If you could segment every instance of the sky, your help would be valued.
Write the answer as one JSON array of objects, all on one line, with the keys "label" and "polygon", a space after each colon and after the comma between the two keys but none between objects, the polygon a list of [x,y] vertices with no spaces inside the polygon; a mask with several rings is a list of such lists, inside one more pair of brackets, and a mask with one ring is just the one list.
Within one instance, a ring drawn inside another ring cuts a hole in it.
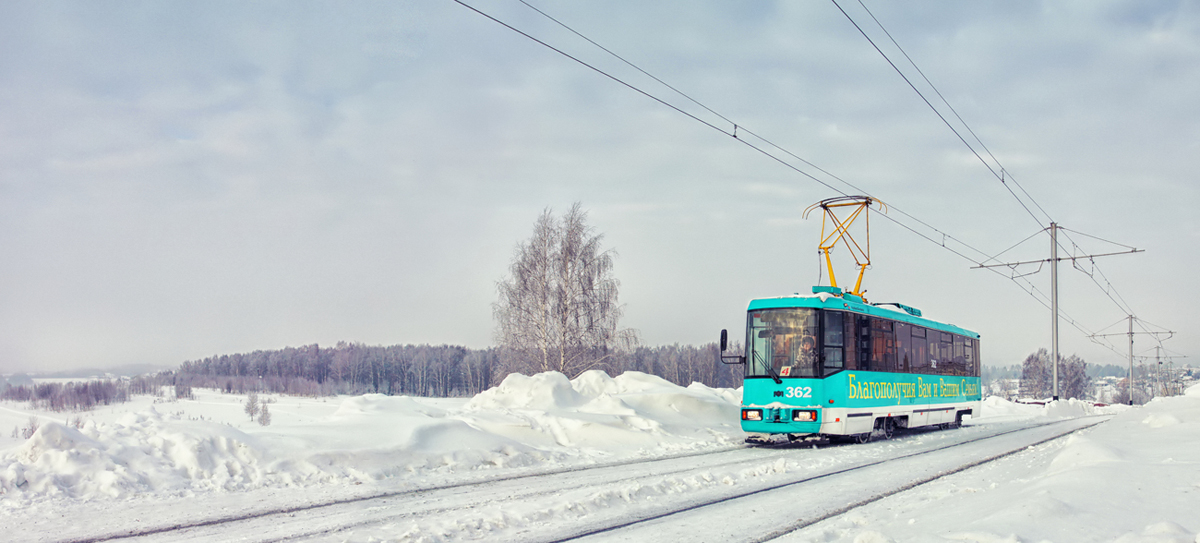
[{"label": "sky", "polygon": [[[495,289],[540,212],[580,202],[615,258],[625,325],[647,345],[714,342],[722,328],[740,332],[749,299],[807,291],[822,278],[816,247],[822,224],[804,208],[840,192],[870,194],[889,205],[887,217],[871,216],[872,265],[863,281],[870,301],[897,301],[981,334],[984,364],[1009,365],[1050,344],[1050,312],[1037,298],[1050,295],[1049,265],[991,272],[971,267],[1005,249],[1000,261],[1047,259],[1049,220],[1070,229],[1064,247],[1078,255],[1145,249],[1060,268],[1061,352],[1097,364],[1126,364],[1127,338],[1099,345],[1088,334],[1125,332],[1130,310],[1140,319],[1136,331],[1174,331],[1162,344],[1178,363],[1197,363],[1198,187],[1195,170],[1200,137],[1200,6],[1185,2],[1068,1],[864,3],[1007,172],[1002,184],[831,2],[528,2],[695,99],[716,115],[615,59],[516,0],[469,0],[469,4],[621,80],[600,74],[451,0],[409,2],[0,3],[0,337],[0,373],[156,363],[165,366],[213,355],[316,343],[493,345]],[[989,163],[999,169],[857,2],[838,2]],[[776,160],[748,146],[767,147],[746,129],[821,169],[775,151]],[[1155,357],[1155,336],[1138,335],[1135,354]],[[840,284],[852,281],[853,265],[837,252]]]}]

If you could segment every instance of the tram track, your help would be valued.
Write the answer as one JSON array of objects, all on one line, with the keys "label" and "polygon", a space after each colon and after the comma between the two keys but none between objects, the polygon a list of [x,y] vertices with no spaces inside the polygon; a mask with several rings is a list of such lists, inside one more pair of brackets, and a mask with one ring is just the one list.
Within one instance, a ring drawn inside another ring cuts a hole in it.
[{"label": "tram track", "polygon": [[[503,493],[509,501],[539,498],[592,487],[597,483],[591,480],[580,480],[564,485],[525,489],[515,485],[536,484],[538,478],[577,475],[581,472],[600,471],[626,467],[630,464],[614,464],[597,467],[559,471],[554,473],[506,478],[389,495],[371,499],[342,502],[332,505],[365,505],[378,511],[405,508],[401,513],[365,514],[359,509],[348,513],[358,518],[351,522],[336,522],[333,526],[322,528],[310,528],[278,535],[282,528],[278,519],[265,518],[280,515],[267,515],[239,520],[254,520],[263,517],[268,523],[263,539],[253,539],[261,543],[310,539],[335,534],[361,527],[448,514],[458,511],[469,510],[488,505],[495,500],[491,497],[472,497],[449,506],[438,505],[443,501],[457,497],[444,495],[447,490],[460,495],[480,490]],[[749,459],[742,457],[711,463],[705,462],[698,466],[675,467],[660,471],[604,478],[603,484],[612,485],[694,472],[698,469],[713,469],[745,464],[749,461],[767,463],[786,457],[790,453],[764,450],[764,456]],[[172,530],[171,541],[185,541],[191,539],[207,539],[208,533],[190,534],[185,530]],[[631,462],[635,464],[651,464],[661,462],[678,462],[680,457]],[[508,491],[494,489],[498,485],[513,485],[515,489]],[[720,453],[687,455],[684,459],[716,455]],[[299,523],[311,523],[309,519],[300,519]],[[745,451],[739,448],[720,452]],[[387,503],[387,499],[396,499],[395,503]],[[416,498],[413,500],[401,501],[405,498]]]},{"label": "tram track", "polygon": [[[741,452],[750,448],[745,446],[735,446],[721,449],[677,454],[641,459],[630,459],[596,464],[567,466],[560,468],[474,479],[393,491],[380,492],[285,507],[268,508],[239,514],[206,518],[190,522],[180,522],[157,526],[111,532],[103,535],[57,539],[55,543],[95,543],[107,541],[135,540],[153,536],[182,533],[188,530],[228,525],[259,519],[267,519],[275,517],[289,517],[301,513],[337,507],[371,503],[391,499],[431,496],[441,492],[471,489],[512,482],[535,481],[540,478],[561,476],[648,464],[668,463]],[[763,448],[763,457],[754,460],[773,460],[787,454]],[[741,457],[706,466],[717,467],[747,462],[746,458]],[[695,466],[663,470],[657,475],[667,475],[694,470]],[[556,487],[558,491],[586,486],[582,483],[568,487]],[[646,475],[623,477],[616,480],[632,480]],[[522,497],[546,493],[539,491],[531,491]],[[323,532],[312,532],[307,534],[293,534],[298,537],[318,534]],[[282,540],[275,538],[262,541]]]},{"label": "tram track", "polygon": [[[501,503],[551,501],[562,495],[598,492],[621,487],[638,487],[698,477],[703,473],[766,465],[786,460],[799,461],[799,448],[749,446],[641,460],[547,470],[371,494],[302,505],[252,511],[246,513],[62,541],[80,542],[107,541],[220,541],[234,534],[242,541],[353,540],[360,532],[401,534],[391,531],[403,525],[421,526],[437,519],[470,517]],[[926,434],[953,442],[886,458],[846,465],[809,466],[799,473],[750,478],[732,486],[714,483],[692,494],[669,496],[672,500],[596,512],[537,533],[522,533],[522,541],[561,541],[622,538],[620,534],[713,506],[754,499],[759,496],[892,464],[1012,434],[1062,424],[1055,422],[972,435],[962,432],[931,432]],[[1023,446],[914,482],[903,488],[892,488],[822,515],[807,516],[753,540],[763,542],[941,477],[1012,454]],[[843,446],[823,447],[831,450],[827,458],[835,458]],[[845,451],[859,451],[864,446],[849,444]],[[1056,433],[1044,440],[1056,439],[1066,433]]]},{"label": "tram track", "polygon": [[[1066,425],[1065,430],[1052,432],[1031,442],[1022,442],[1017,446],[965,462],[950,468],[937,470],[933,473],[912,478],[878,492],[872,492],[843,506],[827,508],[810,516],[804,516],[763,532],[762,527],[780,523],[778,517],[772,522],[749,522],[749,528],[726,529],[726,533],[707,533],[708,537],[690,538],[701,541],[742,541],[756,543],[771,541],[826,520],[831,519],[888,497],[897,495],[922,485],[1007,457],[1038,445],[1053,441],[1105,422],[1110,417],[1093,416],[1041,424],[1003,432],[924,451],[916,452],[889,459],[869,462],[766,487],[733,494],[671,510],[663,511],[608,526],[582,531],[566,537],[538,540],[542,543],[600,540],[611,541],[638,541],[637,528],[649,529],[661,535],[672,532],[661,521],[750,498],[754,498],[816,482],[911,460],[1007,435],[1054,426]],[[1101,420],[1071,426],[1070,422],[1097,418]],[[829,494],[822,494],[822,501],[830,501]]]}]

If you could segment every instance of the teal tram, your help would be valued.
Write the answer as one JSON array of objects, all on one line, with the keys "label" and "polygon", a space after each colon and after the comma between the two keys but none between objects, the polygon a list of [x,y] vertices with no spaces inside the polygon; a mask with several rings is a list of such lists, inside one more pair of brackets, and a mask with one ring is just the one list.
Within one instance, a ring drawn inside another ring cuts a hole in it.
[{"label": "teal tram", "polygon": [[[768,442],[783,434],[790,440],[839,438],[865,442],[875,437],[890,438],[897,429],[960,425],[965,416],[979,413],[981,403],[980,372],[980,334],[955,326],[923,318],[920,310],[898,303],[868,303],[860,296],[833,286],[816,286],[810,294],[751,300],[747,311],[745,355],[721,355],[724,362],[745,364],[741,424],[750,442]],[[721,330],[721,353],[727,351],[728,331]]]}]

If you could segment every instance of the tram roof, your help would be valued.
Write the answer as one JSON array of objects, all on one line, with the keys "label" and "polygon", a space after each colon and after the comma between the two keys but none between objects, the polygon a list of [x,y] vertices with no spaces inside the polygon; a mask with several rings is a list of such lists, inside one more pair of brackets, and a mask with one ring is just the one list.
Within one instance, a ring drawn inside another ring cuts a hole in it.
[{"label": "tram roof", "polygon": [[[797,294],[790,296],[752,299],[747,310],[791,308],[809,308],[843,310],[869,316],[903,322],[978,339],[980,334],[952,324],[944,323],[911,314],[908,310],[912,308],[900,304],[886,303],[875,305],[864,303],[860,297],[840,293],[840,289],[831,289],[827,287],[814,287],[814,294],[806,295]],[[914,310],[919,316],[920,310]]]}]

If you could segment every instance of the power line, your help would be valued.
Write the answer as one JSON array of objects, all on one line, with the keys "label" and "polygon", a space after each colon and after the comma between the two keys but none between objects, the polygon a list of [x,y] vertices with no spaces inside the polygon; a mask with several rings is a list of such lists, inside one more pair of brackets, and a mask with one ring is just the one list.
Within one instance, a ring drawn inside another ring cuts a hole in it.
[{"label": "power line", "polygon": [[[938,89],[894,38],[873,13],[862,1],[858,0],[859,5],[861,6],[912,66],[946,106],[983,149],[986,153],[996,164],[1000,171],[1000,176],[1002,183],[1006,175],[1044,215],[1048,222],[1054,222],[1050,216],[1024,188],[1016,181],[979,137],[969,125],[959,114]],[[850,18],[843,9],[843,14]]]},{"label": "power line", "polygon": [[[862,0],[857,0],[859,4],[940,99],[992,160],[996,163],[996,168],[991,167],[930,101],[895,64],[891,59],[842,7],[836,0],[831,0],[838,9],[872,46],[921,98],[946,125],[1005,187],[1040,226],[1041,222],[1006,183],[1006,176],[1046,218],[1050,222],[1054,222],[1052,217],[1044,209],[1005,168],[964,119],[959,114],[910,56],[865,4]],[[1103,273],[1097,264],[1092,260],[1092,269],[1104,278],[1105,285],[1101,285],[1094,275],[1087,273],[1073,261],[1073,267],[1088,276],[1106,296],[1121,310],[1128,315],[1134,315],[1133,310]],[[1131,247],[1076,231],[1075,233],[1109,243],[1132,249]],[[1078,244],[1067,234],[1065,237],[1078,249]],[[1066,252],[1066,247],[1059,242],[1059,246]]]},{"label": "power line", "polygon": [[[533,10],[618,59],[732,125],[734,130],[728,131],[698,117],[622,79],[578,58],[488,14],[460,0],[452,0],[460,5],[551,50],[675,111],[710,128],[730,137],[763,155],[843,196],[849,195],[840,189],[772,153],[768,150],[737,135],[738,130],[750,135],[772,148],[811,167],[829,177],[861,193],[870,194],[788,150],[736,123],[695,99],[663,81],[599,44],[523,0],[518,0]],[[988,254],[893,206],[889,206],[894,210],[942,236],[941,242],[886,214],[882,216],[895,224],[932,243],[938,245],[956,255],[975,264],[983,264],[978,260],[946,245],[946,240],[951,240],[986,258]],[[990,270],[1000,276],[1011,280],[1045,307],[1050,308],[1045,295],[1038,288],[1026,279],[1027,289],[1016,278],[1006,276],[997,270]],[[1064,314],[1068,323],[1084,334],[1089,335],[1088,331],[1072,318]],[[955,132],[959,137],[985,165],[991,168],[956,130]],[[1011,188],[1005,187],[1012,193]],[[1032,213],[1026,206],[1027,212]]]},{"label": "power line", "polygon": [[997,168],[993,168],[979,153],[913,83],[908,77],[859,25],[840,5],[836,0],[831,0],[835,6],[896,72],[918,95],[926,104],[959,139],[971,152],[1001,183],[1035,221],[1041,226],[1042,222],[1005,181],[1004,175],[996,170],[1000,165],[997,161]]},{"label": "power line", "polygon": [[601,75],[610,79],[671,109],[724,134],[732,136],[734,134],[724,130],[645,91],[582,60],[494,17],[460,0],[452,0],[460,5],[537,43],[592,70]]},{"label": "power line", "polygon": [[[518,0],[524,5],[638,71],[702,108],[732,125],[734,129],[732,133],[721,130],[725,134],[737,138],[737,129],[741,129],[743,133],[753,136],[768,146],[789,156],[860,193],[869,195],[870,193],[811,162],[780,146],[723,115],[616,53],[594,41],[563,22],[523,0]],[[944,232],[897,207],[891,206],[893,210],[940,234],[946,239],[952,240],[983,256],[987,254]],[[846,193],[779,159],[768,152],[739,138],[743,143],[844,196]],[[901,224],[893,218],[887,218],[934,243],[939,243],[930,237],[918,233],[907,226]],[[600,70],[552,47],[550,48],[596,71]],[[977,263],[978,261],[946,247],[944,241],[940,245],[968,260]],[[614,76],[604,73],[609,78],[618,79]],[[626,86],[633,86],[622,81]],[[648,95],[645,91],[638,90],[642,93]],[[655,99],[661,103],[666,101]],[[678,107],[670,106],[678,111]],[[454,0],[464,5],[460,0]],[[711,127],[710,123],[703,123]]]}]

